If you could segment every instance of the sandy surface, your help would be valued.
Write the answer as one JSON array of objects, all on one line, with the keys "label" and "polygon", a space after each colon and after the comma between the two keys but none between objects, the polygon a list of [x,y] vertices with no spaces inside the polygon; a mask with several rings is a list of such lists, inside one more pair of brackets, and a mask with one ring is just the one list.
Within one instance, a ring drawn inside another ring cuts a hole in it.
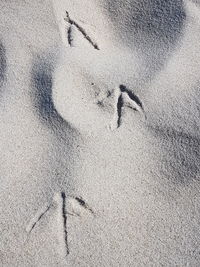
[{"label": "sandy surface", "polygon": [[200,260],[200,116],[200,4],[198,0],[194,1],[168,0],[164,1],[148,0],[139,1],[135,0],[36,0],[32,1],[18,0],[0,0],[0,156],[0,266],[10,267],[99,266],[200,266]]}]

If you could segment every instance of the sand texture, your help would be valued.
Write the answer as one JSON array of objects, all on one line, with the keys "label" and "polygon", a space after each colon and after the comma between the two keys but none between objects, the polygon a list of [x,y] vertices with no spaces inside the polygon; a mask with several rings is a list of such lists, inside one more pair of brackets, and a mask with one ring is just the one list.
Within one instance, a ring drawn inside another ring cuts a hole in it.
[{"label": "sand texture", "polygon": [[22,0],[0,0],[0,266],[5,267],[119,267],[172,267],[200,267],[200,0],[195,0]]}]

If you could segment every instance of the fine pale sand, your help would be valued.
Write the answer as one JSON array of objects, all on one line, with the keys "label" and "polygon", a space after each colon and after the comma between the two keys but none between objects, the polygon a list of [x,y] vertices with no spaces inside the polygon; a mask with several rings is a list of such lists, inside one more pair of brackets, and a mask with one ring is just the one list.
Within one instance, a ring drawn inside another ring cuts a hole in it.
[{"label": "fine pale sand", "polygon": [[120,266],[166,266],[200,266],[200,81],[200,2],[189,0],[44,0],[0,0],[0,156],[0,266],[6,267],[83,266],[99,267]]}]

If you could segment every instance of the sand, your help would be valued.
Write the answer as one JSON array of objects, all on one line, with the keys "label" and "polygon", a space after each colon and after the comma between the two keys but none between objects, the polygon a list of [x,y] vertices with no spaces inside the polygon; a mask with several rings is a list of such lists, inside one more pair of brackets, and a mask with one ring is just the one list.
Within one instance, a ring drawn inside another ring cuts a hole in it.
[{"label": "sand", "polygon": [[200,96],[199,92],[200,70],[200,1],[168,0],[164,1],[148,0],[55,0],[13,1],[0,0],[0,157],[0,266],[10,267],[99,266],[170,266],[200,266],[200,133]]}]

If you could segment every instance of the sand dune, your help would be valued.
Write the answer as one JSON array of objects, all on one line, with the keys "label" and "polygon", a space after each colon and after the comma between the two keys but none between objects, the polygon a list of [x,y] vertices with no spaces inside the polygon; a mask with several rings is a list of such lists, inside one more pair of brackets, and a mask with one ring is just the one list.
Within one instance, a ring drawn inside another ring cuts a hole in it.
[{"label": "sand dune", "polygon": [[0,266],[12,267],[47,266],[200,266],[200,228],[199,224],[200,182],[199,88],[200,70],[200,2],[196,1],[116,0],[81,0],[9,1],[1,0],[0,5],[0,148],[1,154],[0,179]]}]

